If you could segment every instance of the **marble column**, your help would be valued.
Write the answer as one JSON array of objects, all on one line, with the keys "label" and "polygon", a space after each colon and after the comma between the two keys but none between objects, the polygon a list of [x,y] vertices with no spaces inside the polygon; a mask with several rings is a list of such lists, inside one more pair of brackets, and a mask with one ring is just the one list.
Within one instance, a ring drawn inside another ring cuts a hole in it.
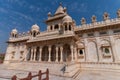
[{"label": "marble column", "polygon": [[52,25],[52,29],[54,32],[54,25]]},{"label": "marble column", "polygon": [[69,23],[67,23],[67,31],[69,31]]},{"label": "marble column", "polygon": [[61,24],[57,24],[59,25],[59,31],[61,27]]},{"label": "marble column", "polygon": [[34,49],[34,61],[36,61],[36,46]]},{"label": "marble column", "polygon": [[60,56],[60,62],[63,62],[63,46],[61,46],[60,49],[60,54],[61,58]]},{"label": "marble column", "polygon": [[40,47],[39,50],[39,61],[43,60],[41,59],[42,57],[42,47]]},{"label": "marble column", "polygon": [[75,60],[72,58],[74,57],[73,52],[73,45],[70,46],[71,50],[71,61]]},{"label": "marble column", "polygon": [[75,46],[74,51],[75,61],[77,61],[77,48]]},{"label": "marble column", "polygon": [[48,62],[51,62],[51,46],[48,47],[49,53],[49,57]]},{"label": "marble column", "polygon": [[29,53],[29,48],[26,48],[25,55],[25,61],[27,61],[27,55],[29,54],[28,51]]},{"label": "marble column", "polygon": [[58,46],[56,46],[56,62],[58,62]]},{"label": "marble column", "polygon": [[34,60],[33,59],[33,48],[31,48],[31,56],[30,61]]}]

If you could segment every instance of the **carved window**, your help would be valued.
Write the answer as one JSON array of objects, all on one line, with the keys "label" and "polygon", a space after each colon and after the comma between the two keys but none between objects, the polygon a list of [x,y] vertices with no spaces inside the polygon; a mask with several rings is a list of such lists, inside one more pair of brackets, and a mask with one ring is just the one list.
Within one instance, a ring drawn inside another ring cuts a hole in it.
[{"label": "carved window", "polygon": [[104,51],[106,54],[109,54],[110,52],[108,48],[105,48]]},{"label": "carved window", "polygon": [[81,55],[83,55],[83,50],[81,48],[79,51],[80,56]]}]

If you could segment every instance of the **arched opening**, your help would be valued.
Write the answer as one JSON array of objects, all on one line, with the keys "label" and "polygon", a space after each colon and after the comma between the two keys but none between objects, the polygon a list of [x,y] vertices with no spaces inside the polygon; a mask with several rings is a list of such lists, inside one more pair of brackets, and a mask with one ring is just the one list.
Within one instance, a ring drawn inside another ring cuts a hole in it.
[{"label": "arched opening", "polygon": [[51,55],[51,61],[55,61],[56,59],[56,52],[55,45],[52,46]]},{"label": "arched opening", "polygon": [[52,26],[50,26],[50,30],[52,30]]},{"label": "arched opening", "polygon": [[36,32],[33,32],[33,37],[36,37]]},{"label": "arched opening", "polygon": [[35,60],[37,60],[38,62],[39,58],[39,47],[37,47],[36,52],[36,56]]},{"label": "arched opening", "polygon": [[42,61],[48,61],[49,51],[48,50],[48,46],[44,46],[42,50]]},{"label": "arched opening", "polygon": [[54,29],[58,29],[59,27],[57,23],[54,28]]},{"label": "arched opening", "polygon": [[69,25],[69,29],[71,32],[71,25]]},{"label": "arched opening", "polygon": [[83,55],[83,50],[81,48],[79,51],[80,56],[81,55]]},{"label": "arched opening", "polygon": [[67,24],[65,24],[65,31],[67,31]]},{"label": "arched opening", "polygon": [[71,52],[70,45],[69,44],[65,44],[63,47],[63,61],[67,62],[71,61]]}]

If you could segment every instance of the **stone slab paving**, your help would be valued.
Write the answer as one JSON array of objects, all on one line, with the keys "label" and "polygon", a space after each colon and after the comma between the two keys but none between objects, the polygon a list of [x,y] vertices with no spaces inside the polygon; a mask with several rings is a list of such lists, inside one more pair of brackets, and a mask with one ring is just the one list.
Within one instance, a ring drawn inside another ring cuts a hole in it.
[{"label": "stone slab paving", "polygon": [[[10,78],[14,75],[15,75],[16,73],[17,77],[21,78],[26,77],[29,72],[27,71],[13,70],[4,69],[0,69],[0,80],[12,80]],[[59,76],[54,75],[50,75],[50,80],[73,80],[71,78],[67,78]],[[33,78],[32,80],[37,80],[37,78]],[[36,74],[36,72],[32,72],[32,74]]]},{"label": "stone slab paving", "polygon": [[[120,80],[120,73],[118,72],[103,71],[88,70],[84,71],[86,70],[82,71],[81,71],[78,76],[74,79],[60,76],[50,74],[50,80]],[[29,72],[29,71],[18,70],[8,69],[4,69],[6,68],[2,66],[2,68],[0,64],[0,66],[0,80],[12,80],[10,78],[14,75],[16,75],[20,78],[26,77]],[[37,72],[32,72],[32,74],[37,74]],[[33,78],[32,80],[37,80],[37,78]]]},{"label": "stone slab paving", "polygon": [[120,80],[120,73],[116,72],[111,72],[107,71],[109,72],[105,71],[81,71],[79,75],[80,76],[76,76],[78,77],[74,80]]}]

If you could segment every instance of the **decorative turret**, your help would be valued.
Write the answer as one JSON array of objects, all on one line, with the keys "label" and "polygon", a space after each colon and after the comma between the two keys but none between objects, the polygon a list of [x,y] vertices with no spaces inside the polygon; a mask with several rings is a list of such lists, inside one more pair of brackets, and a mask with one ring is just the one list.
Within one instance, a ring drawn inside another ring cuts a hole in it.
[{"label": "decorative turret", "polygon": [[11,32],[11,36],[12,38],[16,38],[18,33],[17,29],[13,29]]},{"label": "decorative turret", "polygon": [[71,17],[68,15],[66,15],[62,20],[64,25],[64,23],[72,23],[73,22]]},{"label": "decorative turret", "polygon": [[106,12],[104,12],[103,17],[104,21],[109,19],[109,14]]},{"label": "decorative turret", "polygon": [[31,30],[31,34],[33,37],[37,37],[35,36],[38,35],[40,33],[39,28],[40,27],[36,24],[32,26]]},{"label": "decorative turret", "polygon": [[82,24],[86,24],[86,19],[83,17],[81,20],[81,24],[84,25]]},{"label": "decorative turret", "polygon": [[96,20],[96,16],[94,14],[91,19],[93,24],[94,23],[98,20]]},{"label": "decorative turret", "polygon": [[69,31],[73,30],[73,21],[71,17],[67,14],[62,20],[65,31],[67,30],[71,30]]},{"label": "decorative turret", "polygon": [[50,11],[48,14],[48,18],[52,16]]},{"label": "decorative turret", "polygon": [[120,8],[117,12],[117,17],[120,18]]}]

